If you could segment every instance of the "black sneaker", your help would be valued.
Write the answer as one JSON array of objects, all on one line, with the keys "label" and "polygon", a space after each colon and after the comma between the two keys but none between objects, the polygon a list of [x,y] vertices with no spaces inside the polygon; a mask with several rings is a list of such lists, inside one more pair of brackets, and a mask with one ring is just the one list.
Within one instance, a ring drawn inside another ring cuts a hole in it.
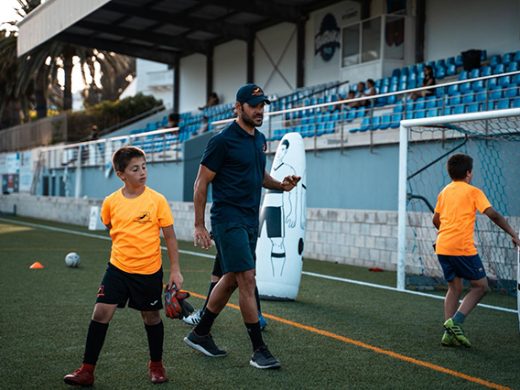
[{"label": "black sneaker", "polygon": [[201,352],[207,356],[212,357],[223,357],[227,355],[227,352],[218,348],[214,342],[210,333],[204,336],[200,336],[196,334],[192,331],[184,338],[184,342],[189,346],[194,349]]},{"label": "black sneaker", "polygon": [[276,369],[281,367],[280,362],[271,354],[266,345],[265,345],[258,348],[253,354],[250,361],[250,365],[256,368],[263,369]]}]

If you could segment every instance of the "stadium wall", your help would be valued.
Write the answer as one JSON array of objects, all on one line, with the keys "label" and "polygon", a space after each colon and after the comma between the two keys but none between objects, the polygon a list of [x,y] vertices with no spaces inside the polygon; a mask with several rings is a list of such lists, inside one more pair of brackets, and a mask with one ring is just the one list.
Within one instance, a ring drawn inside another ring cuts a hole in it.
[{"label": "stadium wall", "polygon": [[[397,254],[397,212],[357,210],[308,208],[307,213],[307,224],[304,255],[309,258],[368,267],[376,266],[389,270],[394,270],[396,266]],[[10,195],[0,195],[0,213],[12,214],[14,212],[20,216],[35,218],[83,226],[88,226],[91,206],[101,206],[101,200],[97,199],[34,196],[23,194],[12,194]],[[175,228],[178,239],[188,241],[192,241],[194,211],[192,202],[170,202],[175,221]],[[209,221],[209,214],[210,204],[206,209],[206,220]]]}]

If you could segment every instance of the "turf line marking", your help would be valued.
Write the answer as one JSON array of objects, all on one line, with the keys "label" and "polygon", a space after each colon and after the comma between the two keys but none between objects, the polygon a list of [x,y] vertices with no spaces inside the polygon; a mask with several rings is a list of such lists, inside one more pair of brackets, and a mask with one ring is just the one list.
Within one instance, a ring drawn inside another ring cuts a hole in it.
[{"label": "turf line marking", "polygon": [[[310,272],[302,271],[302,274],[309,276],[348,283],[369,287],[383,289],[400,293],[404,293],[442,300],[445,298],[444,297],[410,290],[400,290],[394,287],[376,284],[344,278],[326,275]],[[28,223],[30,222],[17,221],[0,217],[0,221],[37,228],[82,236],[92,238],[107,240],[111,240],[111,237],[67,229],[38,224]],[[517,314],[518,310],[503,307],[490,305],[479,303],[477,306],[484,308],[515,314]],[[214,259],[214,255],[199,252],[183,250],[179,249],[179,253],[205,258]],[[164,251],[167,247],[161,246]]]},{"label": "turf line marking", "polygon": [[[493,389],[510,390],[510,388],[506,386],[498,384],[476,377],[453,370],[431,363],[417,359],[389,350],[381,348],[353,339],[330,332],[279,317],[268,313],[262,312],[263,317],[297,328],[326,337],[359,347],[409,363],[430,369],[438,372],[456,377]],[[206,296],[190,291],[191,296],[205,300]],[[240,306],[228,302],[227,306],[236,310],[240,311]]]}]

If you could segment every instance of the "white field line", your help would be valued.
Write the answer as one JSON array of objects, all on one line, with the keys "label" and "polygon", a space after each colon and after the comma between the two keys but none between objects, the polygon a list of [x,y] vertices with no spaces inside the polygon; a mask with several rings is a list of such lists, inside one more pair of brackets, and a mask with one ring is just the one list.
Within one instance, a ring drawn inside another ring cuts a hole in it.
[{"label": "white field line", "polygon": [[[414,291],[408,290],[399,290],[394,287],[371,283],[355,280],[310,272],[302,271],[302,274],[309,276],[330,280],[353,284],[369,287],[387,290],[399,293],[405,293],[430,298],[443,300],[444,297],[437,295]],[[0,218],[0,221],[15,224],[36,228],[86,237],[107,240],[111,240],[111,238],[109,237],[96,234],[88,233],[62,228],[39,224],[35,224],[27,222],[11,220],[11,219]],[[479,303],[478,306],[488,309],[516,314],[519,312],[513,309]],[[205,258],[214,259],[214,255],[191,251],[183,250],[179,250],[179,253]],[[161,249],[166,250],[166,247],[161,246]]]}]

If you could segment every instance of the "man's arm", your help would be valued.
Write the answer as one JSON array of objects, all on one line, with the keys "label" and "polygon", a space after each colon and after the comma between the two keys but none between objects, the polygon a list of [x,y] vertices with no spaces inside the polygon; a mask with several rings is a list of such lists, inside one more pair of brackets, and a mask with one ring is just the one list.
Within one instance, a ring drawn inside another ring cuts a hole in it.
[{"label": "man's arm", "polygon": [[183,281],[183,277],[180,270],[178,247],[177,241],[173,225],[162,228],[164,238],[167,249],[170,265],[170,274],[168,282],[168,288],[175,284],[177,289],[180,290],[182,287]]},{"label": "man's arm", "polygon": [[498,226],[512,237],[513,244],[516,246],[520,246],[520,240],[517,233],[514,230],[509,224],[505,218],[497,211],[492,207],[488,207],[484,212],[485,216],[486,215]]},{"label": "man's arm", "polygon": [[211,248],[211,239],[208,231],[205,226],[205,208],[207,200],[207,194],[208,186],[217,174],[203,165],[200,165],[197,177],[194,184],[194,207],[195,213],[194,236],[194,246],[200,246],[205,249]]},{"label": "man's arm", "polygon": [[266,171],[264,173],[263,187],[269,189],[285,191],[291,191],[297,184],[301,178],[300,176],[292,175],[286,176],[282,182],[275,179]]},{"label": "man's arm", "polygon": [[437,229],[438,231],[440,228],[440,214],[436,212],[435,212],[432,219],[433,224]]}]

